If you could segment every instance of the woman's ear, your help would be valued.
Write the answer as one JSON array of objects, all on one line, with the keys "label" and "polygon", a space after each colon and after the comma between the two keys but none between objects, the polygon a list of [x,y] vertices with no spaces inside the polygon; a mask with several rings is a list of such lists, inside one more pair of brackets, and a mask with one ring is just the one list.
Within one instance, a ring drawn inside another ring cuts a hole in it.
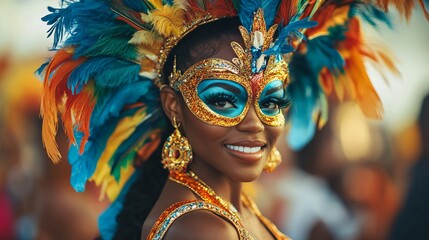
[{"label": "woman's ear", "polygon": [[178,117],[180,113],[180,96],[171,88],[167,86],[166,86],[162,88],[161,87],[160,93],[161,101],[163,109],[170,121],[172,121],[173,116]]}]

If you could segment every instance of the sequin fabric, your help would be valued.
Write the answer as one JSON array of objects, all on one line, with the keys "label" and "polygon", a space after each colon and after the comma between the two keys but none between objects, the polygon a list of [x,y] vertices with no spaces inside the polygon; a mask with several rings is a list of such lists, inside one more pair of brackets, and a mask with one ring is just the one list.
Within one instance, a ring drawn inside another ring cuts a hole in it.
[{"label": "sequin fabric", "polygon": [[[203,201],[194,200],[175,203],[163,212],[153,227],[147,239],[162,239],[165,235],[172,223],[181,216],[192,211],[203,210],[210,211],[225,219],[231,223],[237,231],[240,240],[253,240],[252,236],[249,233],[244,227],[238,214],[237,211],[232,204],[218,196],[209,186],[199,179],[197,175],[192,172],[185,173],[170,173],[169,179],[188,188],[201,198]],[[284,240],[291,240],[277,229],[277,227],[261,214],[256,205],[251,199],[244,195],[242,195],[241,199],[244,205],[249,208],[272,235],[275,239]]]}]

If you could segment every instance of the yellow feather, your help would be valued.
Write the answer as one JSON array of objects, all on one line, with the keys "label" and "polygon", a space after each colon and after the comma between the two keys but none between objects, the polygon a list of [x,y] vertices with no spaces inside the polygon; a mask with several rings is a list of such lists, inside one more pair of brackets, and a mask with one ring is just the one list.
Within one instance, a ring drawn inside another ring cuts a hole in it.
[{"label": "yellow feather", "polygon": [[160,34],[165,37],[177,36],[181,32],[181,28],[184,24],[185,13],[183,9],[172,6],[164,5],[162,7],[147,14],[142,14],[141,18],[144,21],[153,24],[155,30]]},{"label": "yellow feather", "polygon": [[118,183],[114,177],[114,176],[110,175],[106,176],[101,183],[101,187],[99,199],[102,202],[107,194],[108,199],[112,202],[117,198],[126,182],[127,182],[134,172],[135,168],[133,166],[129,166],[131,167],[121,168],[120,171],[121,177]]},{"label": "yellow feather", "polygon": [[162,0],[149,0],[147,1],[155,7],[155,9],[159,9],[163,7],[163,5]]},{"label": "yellow feather", "polygon": [[149,31],[145,30],[139,30],[141,31],[137,31],[129,41],[129,42],[127,43],[136,45],[143,44],[150,44],[154,42],[161,42],[162,40],[162,38],[154,32]]},{"label": "yellow feather", "polygon": [[[100,157],[97,163],[96,169],[93,175],[90,180],[94,181],[98,186],[102,185],[102,190],[101,195],[103,196],[108,186],[116,185],[112,183],[117,181],[110,175],[111,167],[108,162],[122,142],[126,140],[134,131],[136,126],[146,117],[145,109],[140,109],[142,110],[137,111],[135,115],[125,118],[120,121],[112,134],[108,140],[106,144],[106,148]],[[134,170],[134,166],[130,166],[126,172],[127,176],[121,176],[119,184],[126,182],[127,178],[131,175]],[[111,193],[112,197],[115,195]],[[115,199],[109,197],[111,199]],[[122,174],[122,168],[121,171]]]}]

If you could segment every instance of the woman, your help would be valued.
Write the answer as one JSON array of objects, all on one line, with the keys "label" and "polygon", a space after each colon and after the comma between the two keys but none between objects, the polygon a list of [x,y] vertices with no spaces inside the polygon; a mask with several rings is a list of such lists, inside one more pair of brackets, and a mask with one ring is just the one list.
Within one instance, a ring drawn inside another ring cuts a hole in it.
[{"label": "woman", "polygon": [[[87,180],[94,181],[113,203],[100,218],[99,225],[102,239],[288,239],[260,214],[251,200],[242,193],[241,183],[255,180],[263,170],[272,171],[280,162],[280,153],[274,148],[285,123],[284,110],[293,98],[293,104],[288,115],[291,126],[288,137],[290,145],[294,148],[300,148],[311,138],[317,125],[326,121],[327,95],[341,93],[357,101],[367,115],[375,117],[379,115],[379,100],[362,65],[364,57],[379,61],[387,60],[381,52],[364,48],[361,38],[359,15],[370,21],[388,21],[384,14],[374,5],[360,1],[206,1],[89,0],[71,3],[64,9],[48,8],[52,13],[43,19],[53,25],[49,33],[55,35],[54,47],[63,46],[41,71],[45,71],[44,97],[42,101],[43,139],[49,155],[56,163],[60,158],[54,139],[58,123],[57,112],[61,113],[64,129],[71,142],[68,160],[72,166],[71,184],[78,191],[83,191]],[[66,32],[69,36],[66,41],[61,41]]]},{"label": "woman", "polygon": [[[159,198],[144,224],[142,238],[146,238],[151,232],[151,240],[157,230],[150,231],[164,210],[179,202],[205,199],[200,197],[198,191],[192,190],[186,184],[208,185],[216,194],[215,198],[221,197],[220,203],[232,204],[226,210],[232,215],[237,215],[246,229],[253,229],[250,233],[256,239],[273,239],[270,233],[258,219],[255,213],[247,206],[243,205],[241,198],[241,183],[255,180],[260,174],[282,131],[282,125],[273,126],[267,125],[259,119],[252,101],[246,115],[242,112],[248,100],[247,91],[253,91],[245,88],[236,82],[235,76],[228,80],[212,79],[207,80],[190,76],[186,84],[191,84],[192,80],[198,82],[198,96],[202,102],[185,104],[186,90],[180,93],[167,86],[163,87],[161,91],[161,98],[164,111],[174,125],[180,125],[180,130],[186,137],[192,147],[192,162],[186,164],[188,172],[184,174],[170,169],[170,178],[166,183]],[[231,46],[231,41],[240,42],[244,45],[238,30],[240,24],[239,19],[226,18],[221,20],[203,25],[181,40],[176,50],[169,55],[176,58],[177,68],[186,75],[187,69],[201,59],[206,62],[210,60],[231,62],[236,55]],[[233,225],[218,216],[207,211],[194,211],[180,217],[170,228],[164,239],[237,239],[237,233]],[[263,112],[274,112],[282,115],[280,108],[286,107],[287,101],[282,81],[287,79],[280,79],[277,85],[267,86],[266,92],[273,92],[254,101],[258,101]],[[235,115],[244,117],[236,126],[226,127],[218,121]],[[218,115],[211,119],[199,119],[200,114],[195,112],[207,107]],[[192,42],[192,48],[197,54],[191,54],[188,42]],[[194,181],[191,176],[198,177],[199,181]],[[195,229],[196,223],[203,227]],[[205,73],[214,69],[204,69]],[[170,77],[170,85],[175,79]],[[217,207],[225,207],[221,204]],[[180,179],[184,177],[185,181]]]}]

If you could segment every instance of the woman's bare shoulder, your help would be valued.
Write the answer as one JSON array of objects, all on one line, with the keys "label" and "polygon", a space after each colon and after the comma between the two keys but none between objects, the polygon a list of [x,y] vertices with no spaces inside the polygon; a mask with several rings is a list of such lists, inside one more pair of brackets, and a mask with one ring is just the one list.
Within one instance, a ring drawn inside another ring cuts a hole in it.
[{"label": "woman's bare shoulder", "polygon": [[[199,210],[187,212],[176,219],[168,229],[164,238],[163,239],[216,239],[238,239],[238,234],[233,225],[227,220],[206,209],[201,209]],[[174,206],[175,209],[186,204],[186,202],[197,200],[194,195],[189,189],[171,181],[167,181],[167,182],[157,202],[150,213],[142,227],[142,239],[146,239],[149,234],[153,229],[154,225],[163,213]],[[174,209],[170,209],[171,212]]]},{"label": "woman's bare shoulder", "polygon": [[233,225],[225,219],[219,216],[212,212],[205,210],[200,210],[187,213],[183,215],[174,222],[169,229],[163,239],[166,240],[172,239],[176,240],[195,239],[215,240],[222,239],[240,239],[237,231]]}]

